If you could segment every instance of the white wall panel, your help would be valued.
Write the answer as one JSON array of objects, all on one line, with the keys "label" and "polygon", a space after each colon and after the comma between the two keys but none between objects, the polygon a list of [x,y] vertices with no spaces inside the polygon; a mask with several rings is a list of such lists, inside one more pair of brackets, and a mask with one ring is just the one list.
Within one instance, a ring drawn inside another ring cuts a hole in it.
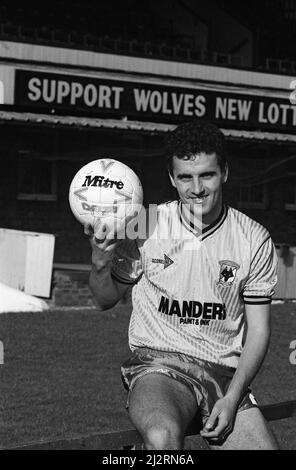
[{"label": "white wall panel", "polygon": [[25,289],[25,270],[24,268],[26,263],[26,238],[20,235],[18,231],[4,229],[0,229],[0,282],[22,291]]},{"label": "white wall panel", "polygon": [[0,64],[0,104],[13,104],[14,102],[14,86],[15,68],[11,66],[3,65]]},{"label": "white wall panel", "polygon": [[44,297],[50,297],[50,289],[52,272],[52,268],[54,249],[54,242],[55,240],[53,235],[38,234],[34,235],[26,235],[26,246],[27,252],[25,274],[25,292],[29,294]]},{"label": "white wall panel", "polygon": [[0,282],[4,284],[22,291],[28,294],[44,297],[50,297],[50,292],[54,249],[55,235],[6,229],[0,228]]}]

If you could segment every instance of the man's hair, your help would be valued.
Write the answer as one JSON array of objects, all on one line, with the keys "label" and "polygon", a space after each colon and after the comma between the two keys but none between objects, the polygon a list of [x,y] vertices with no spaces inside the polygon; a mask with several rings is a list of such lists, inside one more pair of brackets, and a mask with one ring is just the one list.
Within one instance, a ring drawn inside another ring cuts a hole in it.
[{"label": "man's hair", "polygon": [[193,121],[179,125],[171,132],[169,134],[166,140],[166,145],[167,165],[169,173],[173,176],[173,158],[174,156],[180,159],[189,160],[195,155],[199,153],[211,154],[216,153],[219,166],[222,172],[225,171],[227,163],[225,155],[225,139],[221,130],[215,125],[205,121]]}]

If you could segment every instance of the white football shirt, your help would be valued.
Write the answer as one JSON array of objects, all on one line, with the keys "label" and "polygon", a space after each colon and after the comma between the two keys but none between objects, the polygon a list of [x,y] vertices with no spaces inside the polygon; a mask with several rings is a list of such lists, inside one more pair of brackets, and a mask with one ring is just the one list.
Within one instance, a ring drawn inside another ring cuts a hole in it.
[{"label": "white football shirt", "polygon": [[246,330],[245,313],[245,304],[263,304],[270,303],[277,277],[277,258],[275,248],[267,230],[259,224],[244,214],[232,208],[224,206],[219,218],[204,230],[197,230],[188,218],[181,201],[174,201],[157,206],[157,217],[152,231],[145,239],[125,240],[118,243],[113,259],[112,274],[119,282],[135,284],[132,293],[133,308],[129,329],[129,343],[131,350],[141,347],[147,347],[159,350],[183,353],[204,360],[227,366],[236,367],[242,350]]}]

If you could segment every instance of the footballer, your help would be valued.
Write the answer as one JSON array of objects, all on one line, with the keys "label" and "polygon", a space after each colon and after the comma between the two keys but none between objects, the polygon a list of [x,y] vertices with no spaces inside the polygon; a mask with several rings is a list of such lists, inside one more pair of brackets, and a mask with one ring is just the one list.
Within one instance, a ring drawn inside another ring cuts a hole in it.
[{"label": "footballer", "polygon": [[167,138],[167,152],[169,177],[178,194],[178,200],[157,205],[157,218],[144,237],[117,241],[99,226],[93,233],[88,226],[85,231],[90,236],[92,248],[92,269],[90,277],[90,286],[100,309],[108,309],[115,305],[132,284],[132,301],[133,307],[129,328],[129,344],[132,356],[121,367],[123,381],[128,391],[127,407],[131,420],[143,438],[146,449],[183,449],[186,428],[199,416],[202,422],[201,435],[212,449],[258,449],[271,450],[279,448],[249,388],[260,367],[267,351],[270,337],[270,305],[277,279],[277,260],[275,248],[268,230],[241,212],[224,204],[222,189],[228,178],[228,171],[223,133],[212,123],[193,121],[178,126]]}]

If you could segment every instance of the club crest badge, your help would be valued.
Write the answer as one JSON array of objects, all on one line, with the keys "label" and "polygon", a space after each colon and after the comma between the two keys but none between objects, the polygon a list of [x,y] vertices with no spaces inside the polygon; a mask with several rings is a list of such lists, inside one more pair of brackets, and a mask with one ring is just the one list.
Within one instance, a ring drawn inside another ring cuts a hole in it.
[{"label": "club crest badge", "polygon": [[237,272],[240,267],[241,266],[232,261],[226,260],[221,260],[223,261],[219,261],[220,267],[219,280],[216,285],[221,285],[224,287],[230,287],[233,283],[236,277]]}]

